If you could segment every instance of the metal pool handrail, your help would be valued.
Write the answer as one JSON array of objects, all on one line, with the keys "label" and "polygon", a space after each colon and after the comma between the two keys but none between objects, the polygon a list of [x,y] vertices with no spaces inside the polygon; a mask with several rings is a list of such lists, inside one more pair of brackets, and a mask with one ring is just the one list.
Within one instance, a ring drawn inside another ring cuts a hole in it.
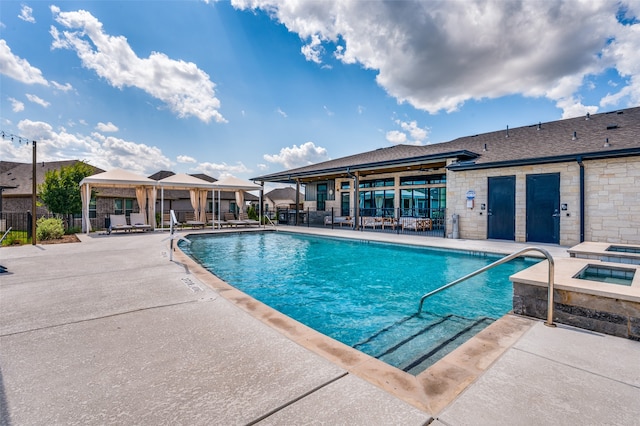
[{"label": "metal pool handrail", "polygon": [[550,253],[544,249],[536,247],[526,247],[503,258],[454,281],[447,284],[426,294],[421,297],[418,312],[421,313],[424,301],[427,298],[446,289],[486,271],[494,267],[507,262],[529,251],[537,251],[543,254],[549,262],[548,275],[548,308],[546,326],[555,327],[553,320],[553,300],[554,278],[554,260]]}]

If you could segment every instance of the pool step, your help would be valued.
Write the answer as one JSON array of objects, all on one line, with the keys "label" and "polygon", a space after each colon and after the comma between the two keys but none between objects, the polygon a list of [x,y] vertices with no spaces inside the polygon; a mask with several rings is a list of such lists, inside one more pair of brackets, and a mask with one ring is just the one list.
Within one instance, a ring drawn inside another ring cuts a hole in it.
[{"label": "pool step", "polygon": [[472,319],[454,315],[438,316],[427,312],[406,317],[392,325],[381,330],[364,341],[357,343],[353,347],[412,374],[418,374],[452,351],[494,321],[492,318],[483,317]]}]

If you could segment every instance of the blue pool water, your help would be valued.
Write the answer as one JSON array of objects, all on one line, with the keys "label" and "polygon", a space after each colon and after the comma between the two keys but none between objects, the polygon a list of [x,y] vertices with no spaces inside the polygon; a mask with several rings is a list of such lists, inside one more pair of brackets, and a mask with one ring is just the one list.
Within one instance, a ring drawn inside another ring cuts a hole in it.
[{"label": "blue pool water", "polygon": [[532,260],[516,260],[500,266],[427,299],[420,315],[416,313],[422,295],[497,260],[494,256],[476,255],[408,246],[353,240],[270,232],[188,236],[192,243],[180,247],[189,255],[221,279],[266,304],[324,334],[413,374],[417,374],[512,309],[512,287],[508,276],[534,264]]}]

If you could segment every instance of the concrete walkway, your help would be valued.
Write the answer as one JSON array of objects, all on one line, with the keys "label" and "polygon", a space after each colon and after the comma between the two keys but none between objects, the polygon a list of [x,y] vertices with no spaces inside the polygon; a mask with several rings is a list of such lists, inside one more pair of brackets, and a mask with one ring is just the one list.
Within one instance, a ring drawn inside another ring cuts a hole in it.
[{"label": "concrete walkway", "polygon": [[[81,236],[82,243],[0,248],[0,263],[10,271],[0,275],[0,425],[51,424],[360,424],[421,425],[430,423],[447,425],[482,424],[640,424],[640,343],[563,327],[552,329],[536,323],[460,396],[439,413],[425,413],[300,346],[253,317],[198,280],[184,264],[170,262],[165,233]],[[469,242],[435,239],[434,243],[456,244],[484,251],[492,242]],[[495,243],[495,252],[512,251],[515,245]],[[394,235],[394,241],[412,241]]]}]

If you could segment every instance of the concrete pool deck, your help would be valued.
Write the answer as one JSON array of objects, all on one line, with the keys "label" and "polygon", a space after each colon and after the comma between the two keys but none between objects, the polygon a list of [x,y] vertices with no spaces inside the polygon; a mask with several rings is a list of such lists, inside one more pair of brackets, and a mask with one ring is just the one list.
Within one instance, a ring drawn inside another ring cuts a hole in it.
[{"label": "concrete pool deck", "polygon": [[[434,413],[420,410],[297,343],[245,312],[199,279],[187,266],[179,261],[170,262],[165,233],[95,235],[80,236],[82,243],[0,248],[0,262],[10,273],[0,274],[0,425],[45,424],[409,424],[459,425],[470,424],[637,424],[640,417],[640,343],[568,327],[547,328],[541,322],[519,319],[531,324],[452,401]],[[356,238],[432,245],[455,249],[510,253],[526,245],[517,243],[453,240],[364,232]],[[354,231],[325,229],[304,231],[354,237]],[[555,256],[569,257],[564,247],[545,246]]]}]

